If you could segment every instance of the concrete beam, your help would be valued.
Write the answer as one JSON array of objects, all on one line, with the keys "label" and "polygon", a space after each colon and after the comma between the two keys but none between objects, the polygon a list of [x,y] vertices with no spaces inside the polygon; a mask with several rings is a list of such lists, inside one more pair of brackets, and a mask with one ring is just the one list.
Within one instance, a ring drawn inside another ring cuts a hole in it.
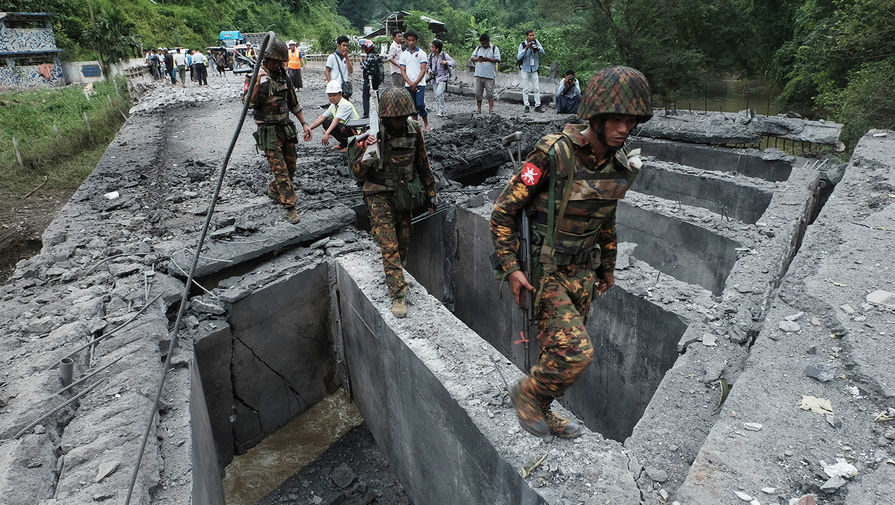
[{"label": "concrete beam", "polygon": [[[891,406],[895,391],[895,369],[891,365],[892,308],[868,302],[868,295],[877,290],[895,291],[895,270],[887,267],[891,262],[891,223],[895,217],[895,207],[890,204],[895,183],[895,131],[872,131],[860,139],[844,177],[811,227],[781,286],[744,368],[677,496],[684,503],[742,504],[734,492],[738,490],[757,497],[765,486],[775,488],[772,498],[783,504],[807,491],[817,492],[822,500],[852,504],[889,502],[895,479],[892,465],[886,462],[891,455],[891,440],[885,437],[886,424],[873,421],[876,415]],[[840,457],[857,467],[858,475],[845,481],[840,489],[821,490],[827,479],[821,461],[832,464]],[[831,416],[799,409],[804,394],[831,401]],[[829,370],[830,375],[820,381],[807,375],[810,366]],[[744,428],[744,423],[756,423],[762,426],[758,431]],[[792,467],[805,468],[794,473]]]},{"label": "concrete beam", "polygon": [[835,146],[840,146],[839,136],[842,128],[841,124],[822,120],[818,121],[782,116],[773,116],[751,115],[745,111],[734,113],[678,111],[674,114],[657,110],[652,119],[642,124],[635,133],[647,137],[712,144],[757,144],[763,136],[772,136],[796,141]]},{"label": "concrete beam", "polygon": [[[410,316],[400,321],[390,315],[390,301],[384,286],[377,253],[369,251],[339,257],[336,272],[345,352],[355,400],[367,423],[414,503],[464,504],[475,503],[535,503],[637,504],[640,500],[626,457],[618,444],[589,431],[573,443],[558,441],[548,445],[518,429],[514,409],[506,399],[502,382],[490,359],[496,359],[508,380],[518,379],[520,372],[411,280]],[[548,459],[525,480],[519,470],[546,453]],[[554,478],[551,468],[556,469],[562,477]]]}]

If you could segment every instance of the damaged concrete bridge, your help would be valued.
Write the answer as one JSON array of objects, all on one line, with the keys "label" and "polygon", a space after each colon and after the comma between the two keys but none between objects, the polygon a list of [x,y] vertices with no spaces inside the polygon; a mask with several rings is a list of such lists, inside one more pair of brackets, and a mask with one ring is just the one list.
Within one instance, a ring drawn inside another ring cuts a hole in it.
[{"label": "damaged concrete bridge", "polygon": [[[787,504],[813,493],[818,504],[888,503],[895,488],[895,369],[892,364],[895,287],[891,248],[895,190],[895,132],[873,130],[863,137],[847,164],[830,157],[797,157],[777,150],[733,149],[685,141],[646,127],[631,143],[645,154],[641,175],[618,211],[619,255],[615,287],[593,302],[588,327],[596,350],[594,363],[563,399],[559,408],[585,425],[584,435],[572,441],[534,438],[520,430],[503,381],[522,377],[523,349],[513,343],[522,323],[506,287],[492,281],[488,219],[494,198],[513,169],[497,146],[499,137],[521,128],[527,146],[568,119],[545,113],[539,121],[522,121],[509,104],[503,117],[474,118],[468,101],[453,101],[454,114],[425,139],[449,208],[415,224],[407,270],[410,274],[409,317],[392,317],[378,250],[367,235],[363,201],[346,175],[343,155],[315,143],[300,146],[298,180],[303,221],[293,226],[264,194],[268,174],[245,126],[212,223],[160,403],[152,405],[188,267],[207,208],[210,191],[238,106],[239,81],[225,79],[205,89],[153,89],[143,98],[88,179],[46,231],[40,253],[20,263],[0,294],[0,487],[0,501],[9,505],[123,503],[145,422],[157,408],[132,504],[225,504],[222,477],[228,464],[339,389],[347,390],[410,502],[422,504]],[[277,503],[386,503],[358,483],[327,495],[297,489]],[[63,386],[59,370],[73,367],[73,384]],[[321,90],[310,87],[301,99],[312,104]]]}]

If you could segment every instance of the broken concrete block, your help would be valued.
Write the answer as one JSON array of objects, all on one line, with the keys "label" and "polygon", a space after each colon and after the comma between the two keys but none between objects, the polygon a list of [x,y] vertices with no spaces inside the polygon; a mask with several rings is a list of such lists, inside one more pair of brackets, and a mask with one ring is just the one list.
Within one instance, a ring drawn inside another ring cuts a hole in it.
[{"label": "broken concrete block", "polygon": [[113,473],[117,470],[120,464],[118,461],[109,461],[100,464],[98,470],[97,474],[95,478],[95,482],[98,483]]},{"label": "broken concrete block", "polygon": [[799,331],[801,328],[799,324],[788,320],[784,320],[779,323],[778,326],[779,329],[785,332],[790,333]]},{"label": "broken concrete block", "polygon": [[804,371],[804,374],[821,382],[827,382],[835,377],[835,365],[828,363],[820,363],[807,366]]},{"label": "broken concrete block", "polygon": [[877,290],[870,293],[866,296],[866,301],[873,305],[879,305],[891,308],[895,308],[895,293],[883,290]]}]

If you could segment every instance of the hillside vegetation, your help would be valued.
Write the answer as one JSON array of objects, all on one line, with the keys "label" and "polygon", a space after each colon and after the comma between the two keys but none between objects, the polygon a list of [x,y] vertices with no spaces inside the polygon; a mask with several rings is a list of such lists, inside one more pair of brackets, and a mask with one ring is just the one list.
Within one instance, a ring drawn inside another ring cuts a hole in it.
[{"label": "hillside vegetation", "polygon": [[[112,17],[126,28],[125,33],[144,48],[180,46],[194,48],[215,45],[221,30],[239,30],[247,32],[260,32],[270,30],[288,38],[331,40],[348,29],[348,21],[337,14],[337,2],[333,0],[218,0],[214,1],[192,0],[127,0],[121,1],[91,0],[95,20]],[[0,11],[52,12],[57,14],[53,19],[57,45],[65,50],[64,58],[71,61],[98,58],[97,45],[90,32],[91,20],[89,3],[83,0],[0,0]],[[111,41],[103,40],[98,46],[101,51]],[[132,57],[140,52],[132,50]]]},{"label": "hillside vegetation", "polygon": [[525,0],[195,0],[91,0],[97,27],[91,22],[89,3],[82,0],[0,0],[0,10],[48,11],[60,14],[54,18],[59,46],[66,50],[65,59],[95,58],[101,49],[104,60],[134,51],[133,47],[183,46],[200,48],[215,43],[219,30],[232,29],[255,32],[271,30],[284,37],[317,41],[316,50],[329,51],[338,33],[359,34],[363,26],[378,26],[378,20],[396,9],[414,13],[407,25],[420,31],[424,50],[434,36],[419,16],[425,14],[446,23],[445,50],[463,62],[477,44],[479,34],[487,31],[504,56],[501,71],[515,72],[515,50],[527,29],[533,29],[547,51],[540,62],[546,67],[554,63],[562,70],[573,67],[583,81],[605,65],[626,64],[642,70],[651,81],[657,102],[666,103],[700,94],[725,79],[760,79],[781,90],[776,106],[811,117],[829,118],[845,123],[843,138],[851,146],[869,127],[895,128],[895,4],[890,0],[782,0],[775,2],[748,0]]}]

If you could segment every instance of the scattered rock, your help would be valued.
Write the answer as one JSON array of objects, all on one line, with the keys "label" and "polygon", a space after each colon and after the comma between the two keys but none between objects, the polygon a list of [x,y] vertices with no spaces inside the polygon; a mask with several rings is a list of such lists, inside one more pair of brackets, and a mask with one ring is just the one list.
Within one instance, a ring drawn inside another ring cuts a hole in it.
[{"label": "scattered rock", "polygon": [[764,493],[769,494],[773,494],[776,492],[776,488],[772,487],[765,487],[760,490]]},{"label": "scattered rock", "polygon": [[843,425],[842,419],[832,414],[827,414],[826,413],[825,418],[829,424],[833,427],[838,429]]},{"label": "scattered rock", "polygon": [[877,290],[870,293],[866,296],[866,301],[873,305],[879,305],[891,308],[895,308],[895,293],[883,290]]},{"label": "scattered rock", "polygon": [[708,333],[704,333],[701,340],[703,345],[711,347],[717,346],[717,337],[713,334]]},{"label": "scattered rock", "polygon": [[103,493],[95,494],[92,497],[94,501],[104,501],[112,498],[116,495],[115,494],[114,492],[107,492]]},{"label": "scattered rock", "polygon": [[744,426],[747,430],[752,431],[759,431],[763,429],[763,425],[759,423],[744,423]]},{"label": "scattered rock", "polygon": [[216,315],[221,315],[225,313],[225,308],[215,302],[206,300],[201,297],[190,299],[190,306],[191,310],[197,313],[202,313]]},{"label": "scattered rock", "polygon": [[807,494],[798,498],[794,498],[789,501],[789,505],[817,505],[816,496],[813,494]]},{"label": "scattered rock", "polygon": [[355,475],[352,469],[345,462],[337,467],[331,472],[330,477],[335,484],[341,488],[344,489],[351,485],[355,479]]},{"label": "scattered rock", "polygon": [[800,319],[804,314],[804,312],[798,312],[798,313],[787,316],[784,319],[791,322]]},{"label": "scattered rock", "polygon": [[668,476],[667,472],[657,467],[648,466],[644,468],[644,470],[648,477],[652,480],[659,483],[663,483],[668,480]]},{"label": "scattered rock", "polygon": [[788,320],[784,320],[778,324],[778,328],[783,331],[789,333],[796,332],[800,330],[801,326],[797,323]]},{"label": "scattered rock", "polygon": [[848,304],[844,304],[840,306],[841,310],[848,315],[852,315],[856,312],[854,308],[850,305]]},{"label": "scattered rock", "polygon": [[827,382],[831,380],[835,377],[835,365],[828,363],[821,363],[817,364],[809,365],[803,370],[805,375],[821,382]]},{"label": "scattered rock", "polygon": [[117,470],[120,464],[118,461],[109,461],[109,462],[100,463],[95,481],[97,484]]},{"label": "scattered rock", "polygon": [[830,477],[820,488],[829,493],[837,490],[848,482],[847,480],[857,475],[858,471],[856,467],[849,463],[843,458],[837,458],[836,464],[828,465],[823,461],[819,461],[823,468],[824,473]]},{"label": "scattered rock", "polygon": [[753,500],[752,496],[744,492],[740,491],[734,491],[734,494],[740,499],[744,501],[749,502]]}]

